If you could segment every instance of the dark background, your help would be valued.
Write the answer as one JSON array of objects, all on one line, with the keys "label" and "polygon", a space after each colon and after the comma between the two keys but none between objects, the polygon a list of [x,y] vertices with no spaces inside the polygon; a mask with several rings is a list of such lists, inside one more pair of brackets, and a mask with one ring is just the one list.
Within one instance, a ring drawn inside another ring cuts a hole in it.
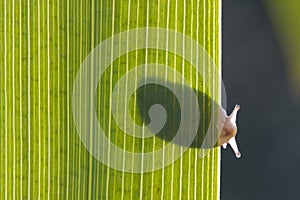
[{"label": "dark background", "polygon": [[299,199],[300,183],[300,151],[299,147],[300,143],[300,102],[290,88],[289,79],[287,71],[288,67],[276,32],[269,14],[263,1],[257,0],[246,1],[236,0],[224,0],[223,5],[223,80],[226,88],[228,113],[237,102],[241,105],[238,118],[238,130],[237,141],[242,155],[241,159],[237,159],[231,149],[222,150],[221,193],[221,199],[228,200],[240,200],[247,199],[251,200],[268,199]]}]

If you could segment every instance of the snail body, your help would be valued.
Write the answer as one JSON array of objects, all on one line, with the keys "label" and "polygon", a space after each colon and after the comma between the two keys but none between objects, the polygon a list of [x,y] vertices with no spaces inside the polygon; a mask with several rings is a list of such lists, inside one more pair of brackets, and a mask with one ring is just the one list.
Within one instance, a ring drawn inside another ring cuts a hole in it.
[{"label": "snail body", "polygon": [[220,135],[219,134],[218,142],[218,146],[223,146],[223,147],[225,150],[228,144],[232,147],[232,148],[237,158],[241,158],[241,154],[239,150],[237,145],[236,138],[235,139],[238,130],[237,127],[236,122],[237,114],[240,108],[239,104],[234,107],[234,109],[230,115],[227,115],[226,111],[222,108],[220,108],[219,121],[218,127]]}]

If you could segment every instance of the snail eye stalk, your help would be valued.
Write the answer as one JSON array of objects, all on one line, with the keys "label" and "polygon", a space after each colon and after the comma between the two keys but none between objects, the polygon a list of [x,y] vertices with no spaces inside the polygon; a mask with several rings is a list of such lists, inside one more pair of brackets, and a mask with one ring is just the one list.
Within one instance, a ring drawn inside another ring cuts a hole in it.
[{"label": "snail eye stalk", "polygon": [[229,143],[233,150],[237,158],[240,158],[241,157],[241,153],[239,152],[235,137],[233,137],[229,140],[228,144]]}]

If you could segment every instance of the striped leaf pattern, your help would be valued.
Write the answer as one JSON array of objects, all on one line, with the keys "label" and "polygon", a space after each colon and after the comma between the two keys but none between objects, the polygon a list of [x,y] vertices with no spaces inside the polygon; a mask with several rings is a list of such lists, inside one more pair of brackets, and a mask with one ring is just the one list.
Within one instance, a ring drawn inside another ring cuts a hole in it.
[{"label": "striped leaf pattern", "polygon": [[[202,199],[219,199],[220,150],[216,148],[206,157],[202,159],[198,158],[199,148],[189,148],[182,157],[170,165],[153,172],[135,174],[114,170],[101,163],[88,152],[78,136],[72,117],[72,91],[75,78],[81,64],[89,53],[101,42],[118,33],[132,29],[147,27],[159,27],[181,32],[196,41],[206,50],[220,70],[221,21],[221,1],[216,0],[87,0],[1,0],[0,5],[0,145],[0,199]],[[139,139],[125,134],[115,123],[111,113],[111,95],[113,87],[120,77],[135,66],[146,63],[156,63],[165,64],[177,70],[189,80],[193,88],[217,99],[219,94],[219,81],[216,74],[205,74],[215,85],[215,91],[206,91],[202,79],[184,59],[171,53],[153,49],[141,49],[127,54],[114,61],[99,82],[97,93],[97,113],[100,123],[111,141],[121,148],[135,152],[150,152],[165,145],[169,142],[159,137]],[[129,109],[132,118],[138,123],[143,123],[143,115],[138,93],[131,98]],[[209,114],[209,107],[202,103],[203,110]],[[118,108],[118,114],[124,114],[123,108]],[[156,85],[153,90],[154,94],[159,89]],[[207,119],[203,118],[201,123],[205,124]],[[177,101],[173,100],[170,104],[175,105]],[[146,96],[146,89],[141,96]]]}]

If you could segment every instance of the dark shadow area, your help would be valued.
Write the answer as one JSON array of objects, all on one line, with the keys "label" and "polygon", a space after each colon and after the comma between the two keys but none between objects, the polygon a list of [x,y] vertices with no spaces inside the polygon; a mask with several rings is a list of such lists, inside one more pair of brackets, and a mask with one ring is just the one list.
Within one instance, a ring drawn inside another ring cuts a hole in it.
[{"label": "dark shadow area", "polygon": [[[173,92],[167,88],[161,85],[157,84],[147,84],[137,89],[136,93],[137,97],[137,103],[139,114],[142,119],[144,124],[147,125],[150,123],[149,110],[154,104],[158,104],[164,107],[166,111],[167,115],[166,123],[162,129],[155,135],[158,137],[169,142],[174,138],[177,133],[179,126],[181,122],[181,110],[179,102]],[[200,119],[197,134],[190,147],[195,148],[201,148],[204,139],[207,133],[208,128],[211,121],[211,110],[212,106],[218,107],[218,104],[214,101],[208,96],[200,91],[197,92],[194,90],[197,95],[199,108],[200,112]],[[190,90],[190,88],[183,87],[177,84],[174,85],[175,90]],[[210,148],[214,147],[209,145],[204,148]],[[183,144],[177,141],[177,145],[183,145]]]}]

